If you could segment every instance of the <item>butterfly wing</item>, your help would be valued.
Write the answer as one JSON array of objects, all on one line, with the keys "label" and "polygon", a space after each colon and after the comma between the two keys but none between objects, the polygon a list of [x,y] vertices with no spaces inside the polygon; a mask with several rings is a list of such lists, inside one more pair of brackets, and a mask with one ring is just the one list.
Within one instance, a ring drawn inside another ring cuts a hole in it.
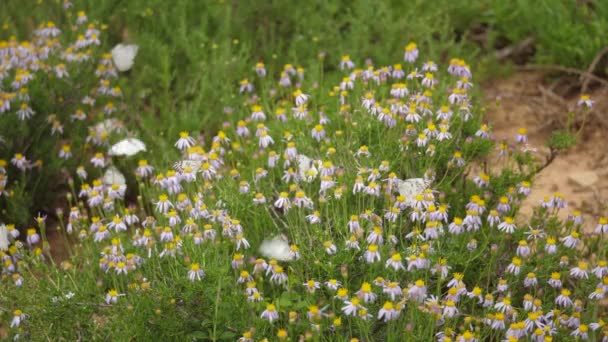
[{"label": "butterfly wing", "polygon": [[128,139],[127,139],[132,148],[137,151],[136,153],[140,151],[146,151],[146,146],[144,142],[138,139],[134,138],[130,138]]},{"label": "butterfly wing", "polygon": [[112,146],[109,151],[109,154],[113,156],[131,156],[136,154],[142,151],[146,151],[146,146],[141,140],[133,138],[127,138],[129,139],[124,139],[113,145]]},{"label": "butterfly wing", "polygon": [[117,69],[122,72],[131,69],[134,63],[134,59],[137,54],[138,50],[138,46],[133,44],[119,44],[113,48],[111,52],[113,61]]},{"label": "butterfly wing", "polygon": [[399,194],[408,198],[412,198],[418,194],[422,194],[427,187],[427,182],[422,178],[412,178],[404,180],[398,180],[397,184],[398,186]]},{"label": "butterfly wing", "polygon": [[[316,161],[309,157],[300,153],[297,158],[298,168],[298,175],[299,179],[306,181],[311,181],[315,178],[318,173],[318,171],[315,165]],[[313,173],[308,171],[313,170]]]},{"label": "butterfly wing", "polygon": [[103,183],[110,186],[116,184],[120,186],[126,186],[126,180],[124,176],[116,167],[112,166],[110,166],[105,172],[103,176]]},{"label": "butterfly wing", "polygon": [[191,168],[194,173],[198,172],[202,165],[202,162],[197,160],[196,160],[187,159],[176,162],[173,166],[174,170],[178,172],[183,172],[187,167]]},{"label": "butterfly wing", "polygon": [[312,167],[312,159],[305,155],[301,154],[299,154],[297,158],[298,168],[298,173],[301,179],[305,179],[307,171]]},{"label": "butterfly wing", "polygon": [[8,237],[8,230],[5,224],[0,224],[0,251],[7,251],[10,243]]},{"label": "butterfly wing", "polygon": [[270,240],[264,240],[260,246],[259,250],[262,255],[269,258],[275,259],[281,261],[287,261],[292,260],[292,258],[289,244],[287,240],[280,236],[278,236]]}]

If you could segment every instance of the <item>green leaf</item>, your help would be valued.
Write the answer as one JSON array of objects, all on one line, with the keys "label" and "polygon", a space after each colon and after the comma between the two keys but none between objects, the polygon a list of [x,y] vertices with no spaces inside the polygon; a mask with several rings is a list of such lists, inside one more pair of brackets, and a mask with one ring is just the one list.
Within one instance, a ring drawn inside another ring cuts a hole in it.
[{"label": "green leaf", "polygon": [[559,150],[565,150],[573,146],[577,143],[577,137],[572,134],[568,132],[562,131],[554,131],[548,141],[548,147]]}]

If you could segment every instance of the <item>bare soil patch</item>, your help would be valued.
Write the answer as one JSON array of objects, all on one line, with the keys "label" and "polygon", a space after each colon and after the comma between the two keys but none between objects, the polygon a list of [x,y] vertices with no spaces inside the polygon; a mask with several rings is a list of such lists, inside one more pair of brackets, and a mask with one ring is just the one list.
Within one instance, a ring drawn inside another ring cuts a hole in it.
[{"label": "bare soil patch", "polygon": [[[522,207],[523,216],[529,215],[536,204],[545,196],[549,196],[558,191],[565,195],[570,209],[561,211],[560,215],[565,218],[572,209],[579,209],[583,214],[586,232],[593,229],[597,223],[598,217],[607,214],[608,193],[608,87],[587,90],[595,102],[592,112],[588,117],[576,146],[567,151],[560,153],[551,164],[541,171],[533,183],[533,191]],[[520,127],[527,127],[530,143],[537,148],[541,159],[550,153],[545,144],[554,129],[564,129],[568,118],[568,111],[575,108],[580,95],[580,82],[568,82],[563,79],[550,79],[546,73],[530,71],[519,71],[505,79],[499,80],[495,79],[483,85],[486,105],[486,120],[492,127],[496,139],[512,141]],[[578,128],[583,124],[581,118],[574,118],[573,127]]]}]

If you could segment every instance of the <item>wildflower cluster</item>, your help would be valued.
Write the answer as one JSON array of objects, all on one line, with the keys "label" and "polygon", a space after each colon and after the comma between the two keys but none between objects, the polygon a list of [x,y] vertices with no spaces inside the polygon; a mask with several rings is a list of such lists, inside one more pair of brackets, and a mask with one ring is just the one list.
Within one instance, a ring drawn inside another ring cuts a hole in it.
[{"label": "wildflower cluster", "polygon": [[[108,315],[134,311],[148,323],[166,310],[177,316],[184,306],[192,305],[186,318],[206,320],[215,305],[214,320],[225,319],[220,326],[242,332],[239,342],[274,336],[281,340],[322,334],[336,339],[425,340],[451,341],[518,340],[549,341],[568,336],[584,340],[608,338],[599,303],[608,290],[608,272],[603,235],[608,229],[606,217],[601,218],[594,235],[583,232],[580,212],[561,222],[555,213],[568,208],[565,198],[557,192],[540,203],[531,222],[519,223],[516,216],[523,199],[529,196],[534,167],[529,164],[501,172],[477,171],[475,164],[493,147],[489,126],[482,124],[472,96],[472,72],[464,60],[452,59],[446,69],[431,61],[420,64],[416,43],[406,45],[403,64],[376,67],[370,61],[359,70],[349,56],[344,56],[339,66],[347,74],[326,92],[304,69],[286,65],[274,81],[261,62],[255,65],[255,76],[243,80],[237,87],[244,105],[229,111],[235,113],[207,145],[182,132],[174,144],[183,156],[172,171],[156,172],[143,160],[135,170],[141,191],[137,206],[125,201],[120,188],[105,186],[100,178],[82,184],[78,193],[74,190],[66,230],[80,252],[66,272],[80,267],[100,284],[90,291],[64,286],[78,296],[91,297],[108,307]],[[534,154],[522,132],[501,150],[503,157],[520,164]],[[3,255],[3,273],[25,278],[18,261],[27,253],[24,244],[14,243]],[[35,252],[39,240],[30,240]],[[584,248],[598,253],[591,258]],[[218,315],[218,306],[229,313]],[[173,303],[160,310],[163,302]]]},{"label": "wildflower cluster", "polygon": [[73,171],[82,179],[87,179],[89,173],[102,174],[98,170],[107,167],[110,161],[107,151],[111,142],[128,134],[120,118],[125,107],[123,91],[119,85],[115,57],[101,48],[104,25],[90,21],[84,12],[78,12],[69,27],[59,29],[52,20],[39,25],[30,40],[18,41],[16,36],[0,38],[0,147],[0,208],[6,211],[10,220],[25,224],[22,206],[30,210],[42,207],[35,202],[48,201],[57,183],[65,183],[65,175],[59,174],[63,170]]}]

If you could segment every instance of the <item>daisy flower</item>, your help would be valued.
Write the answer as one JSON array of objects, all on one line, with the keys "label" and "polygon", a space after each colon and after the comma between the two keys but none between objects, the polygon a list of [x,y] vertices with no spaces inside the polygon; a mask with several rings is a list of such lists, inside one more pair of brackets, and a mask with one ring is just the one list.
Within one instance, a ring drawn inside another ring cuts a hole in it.
[{"label": "daisy flower", "polygon": [[599,260],[596,267],[591,270],[593,271],[591,271],[597,278],[602,279],[603,277],[608,275],[608,263],[604,260]]},{"label": "daisy flower", "polygon": [[572,268],[570,271],[570,276],[580,279],[588,279],[589,275],[588,274],[588,263],[584,261],[579,261],[577,266]]},{"label": "daisy flower", "polygon": [[515,142],[524,144],[528,142],[527,131],[527,129],[525,128],[520,128],[517,133],[515,138]]},{"label": "daisy flower", "polygon": [[328,240],[323,243],[323,245],[325,252],[329,255],[333,255],[337,253],[337,248],[333,243],[332,241]]},{"label": "daisy flower", "polygon": [[270,135],[265,131],[264,131],[259,134],[259,147],[263,148],[267,148],[270,145],[274,143],[274,141]]},{"label": "daisy flower", "polygon": [[13,319],[12,319],[10,324],[10,328],[18,328],[23,320],[25,320],[26,316],[21,310],[18,309],[13,311]]},{"label": "daisy flower", "polygon": [[574,231],[572,233],[567,236],[560,239],[564,245],[568,248],[576,248],[580,242],[580,235],[578,232]]},{"label": "daisy flower", "polygon": [[255,66],[255,70],[256,74],[260,77],[265,77],[267,73],[267,71],[263,62],[257,62]]},{"label": "daisy flower", "polygon": [[367,282],[363,282],[360,289],[356,292],[357,297],[361,298],[363,299],[365,303],[372,303],[376,301],[377,295],[372,291],[371,284]]},{"label": "daisy flower", "polygon": [[412,42],[411,42],[405,46],[404,51],[404,60],[407,62],[411,63],[415,62],[418,57],[419,53],[419,51],[416,44]]},{"label": "daisy flower", "polygon": [[577,106],[581,107],[590,108],[593,106],[594,102],[594,100],[592,100],[588,94],[582,94],[580,97],[578,103],[577,101]]},{"label": "daisy flower", "polygon": [[403,264],[401,254],[397,253],[395,253],[386,261],[385,268],[389,268],[390,267],[394,269],[396,271],[401,270],[405,270],[405,268]]},{"label": "daisy flower", "polygon": [[274,202],[274,206],[277,208],[287,210],[291,208],[291,202],[289,198],[289,194],[286,192],[281,192],[278,199]]},{"label": "daisy flower", "polygon": [[250,248],[250,245],[247,239],[245,239],[242,233],[238,233],[235,235],[235,239],[236,249],[237,251],[241,249],[241,248],[246,249]]},{"label": "daisy flower", "polygon": [[563,288],[565,289],[562,289],[560,294],[555,300],[555,304],[562,307],[567,308],[573,305],[573,302],[571,298],[570,299],[571,292],[570,290]]},{"label": "daisy flower", "polygon": [[600,287],[596,287],[596,288],[593,292],[589,294],[588,298],[592,300],[601,300],[605,297],[605,293],[604,289]]},{"label": "daisy flower", "polygon": [[306,94],[305,94],[300,90],[302,89],[296,89],[292,94],[294,98],[294,100],[296,107],[302,106],[306,103],[307,103],[310,98],[310,95]]},{"label": "daisy flower", "polygon": [[233,256],[232,260],[231,265],[233,269],[239,269],[243,266],[244,262],[244,260],[243,255],[239,253],[235,253]]},{"label": "daisy flower", "polygon": [[395,308],[395,304],[389,301],[386,301],[378,313],[378,319],[387,322],[391,320],[397,319],[399,317],[399,313]]},{"label": "daisy flower", "polygon": [[490,181],[490,177],[488,174],[481,172],[473,179],[473,180],[476,185],[480,188],[488,186]]},{"label": "daisy flower", "polygon": [[279,319],[279,314],[274,304],[267,304],[265,309],[262,313],[260,317],[267,320],[271,323],[274,321]]},{"label": "daisy flower", "polygon": [[350,250],[351,249],[357,250],[358,251],[360,250],[359,243],[358,239],[357,239],[356,235],[351,235],[349,239],[346,242],[346,249]]},{"label": "daisy flower", "polygon": [[588,326],[584,324],[580,324],[570,335],[576,337],[577,339],[579,338],[582,340],[587,340],[589,337],[588,332],[589,328]]},{"label": "daisy flower", "polygon": [[378,245],[374,244],[370,244],[367,249],[363,256],[363,259],[368,263],[373,263],[381,260],[381,256],[379,252],[378,251]]},{"label": "daisy flower", "polygon": [[533,287],[537,285],[538,283],[538,281],[535,273],[529,272],[524,280],[524,287]]},{"label": "daisy flower", "polygon": [[509,297],[506,297],[501,300],[502,301],[497,302],[494,306],[495,309],[502,313],[506,313],[510,311],[512,309],[511,300]]},{"label": "daisy flower", "polygon": [[340,62],[339,66],[341,70],[348,69],[353,69],[355,65],[354,64],[351,60],[349,55],[343,55]]},{"label": "daisy flower", "polygon": [[524,258],[529,256],[531,252],[531,250],[526,240],[520,240],[518,244],[518,247],[516,251],[516,254],[521,257],[525,257]]},{"label": "daisy flower", "polygon": [[320,124],[318,124],[312,129],[311,134],[312,138],[319,142],[325,137],[326,133],[323,126]]},{"label": "daisy flower", "polygon": [[29,246],[31,246],[38,243],[40,240],[40,236],[37,232],[35,228],[30,228],[28,229],[27,230],[27,235],[26,240]]},{"label": "daisy flower", "polygon": [[246,92],[250,93],[253,92],[253,85],[247,80],[249,79],[243,79],[240,83],[239,92],[241,93]]},{"label": "daisy flower", "polygon": [[360,302],[359,298],[355,297],[352,298],[352,299],[344,301],[345,306],[342,307],[341,310],[346,316],[353,316],[357,314],[358,310],[362,309],[366,309],[360,303]]},{"label": "daisy flower", "polygon": [[420,279],[415,281],[414,285],[408,289],[408,293],[409,297],[421,303],[425,300],[427,292],[427,289],[423,280]]},{"label": "daisy flower", "polygon": [[454,301],[452,300],[447,300],[444,304],[443,308],[442,315],[445,318],[452,318],[460,313]]},{"label": "daisy flower", "polygon": [[514,233],[517,227],[516,226],[512,217],[505,217],[504,221],[499,224],[498,226],[498,230],[502,231],[508,234],[510,234]]},{"label": "daisy flower", "polygon": [[421,83],[424,87],[431,88],[437,84],[438,82],[434,77],[433,73],[429,72],[425,73],[424,77],[421,82]]},{"label": "daisy flower", "polygon": [[599,218],[598,223],[596,227],[594,232],[597,234],[601,234],[608,233],[608,218],[604,216],[603,216]]},{"label": "daisy flower", "polygon": [[183,131],[179,133],[180,137],[177,141],[174,146],[183,151],[195,145],[196,141],[191,137],[187,131]]},{"label": "daisy flower", "polygon": [[328,307],[321,309],[316,305],[310,305],[308,309],[307,316],[308,320],[311,321],[317,321],[323,317],[323,316],[327,316],[323,311]]},{"label": "daisy flower", "polygon": [[509,273],[511,273],[515,275],[518,275],[520,271],[521,267],[522,261],[520,258],[514,257],[512,260],[512,261],[508,266],[506,270]]},{"label": "daisy flower", "polygon": [[248,288],[247,289],[248,292],[257,292],[257,288],[256,290],[254,286],[253,288],[256,291],[253,291],[249,286],[250,284],[254,284],[252,285],[255,286],[255,282],[253,282],[253,278],[249,273],[249,272],[245,270],[241,270],[240,273],[239,277],[237,280],[238,283],[247,283]]},{"label": "daisy flower", "polygon": [[459,217],[455,217],[452,222],[448,225],[448,231],[453,234],[457,234],[456,235],[460,234],[464,231],[463,224],[463,220]]},{"label": "daisy flower", "polygon": [[355,156],[360,157],[370,157],[371,155],[369,151],[368,146],[364,145],[361,145],[358,150],[355,154]]},{"label": "daisy flower", "polygon": [[303,285],[306,289],[308,293],[313,293],[318,289],[320,288],[320,283],[316,281],[311,279],[304,283],[303,284]]},{"label": "daisy flower", "polygon": [[557,251],[556,239],[552,237],[547,237],[546,242],[544,249],[548,254],[555,254]]},{"label": "daisy flower", "polygon": [[338,280],[331,278],[333,279],[330,279],[324,283],[327,288],[334,291],[337,291],[341,286],[342,285],[340,281],[336,281]]},{"label": "daisy flower", "polygon": [[117,290],[115,289],[110,289],[107,293],[105,297],[105,301],[108,305],[117,303],[117,302],[119,296],[124,296],[124,294],[119,294]]},{"label": "daisy flower", "polygon": [[273,274],[271,276],[270,281],[279,284],[287,283],[288,277],[283,268],[284,267],[278,266],[280,265],[275,265],[272,269]]}]

